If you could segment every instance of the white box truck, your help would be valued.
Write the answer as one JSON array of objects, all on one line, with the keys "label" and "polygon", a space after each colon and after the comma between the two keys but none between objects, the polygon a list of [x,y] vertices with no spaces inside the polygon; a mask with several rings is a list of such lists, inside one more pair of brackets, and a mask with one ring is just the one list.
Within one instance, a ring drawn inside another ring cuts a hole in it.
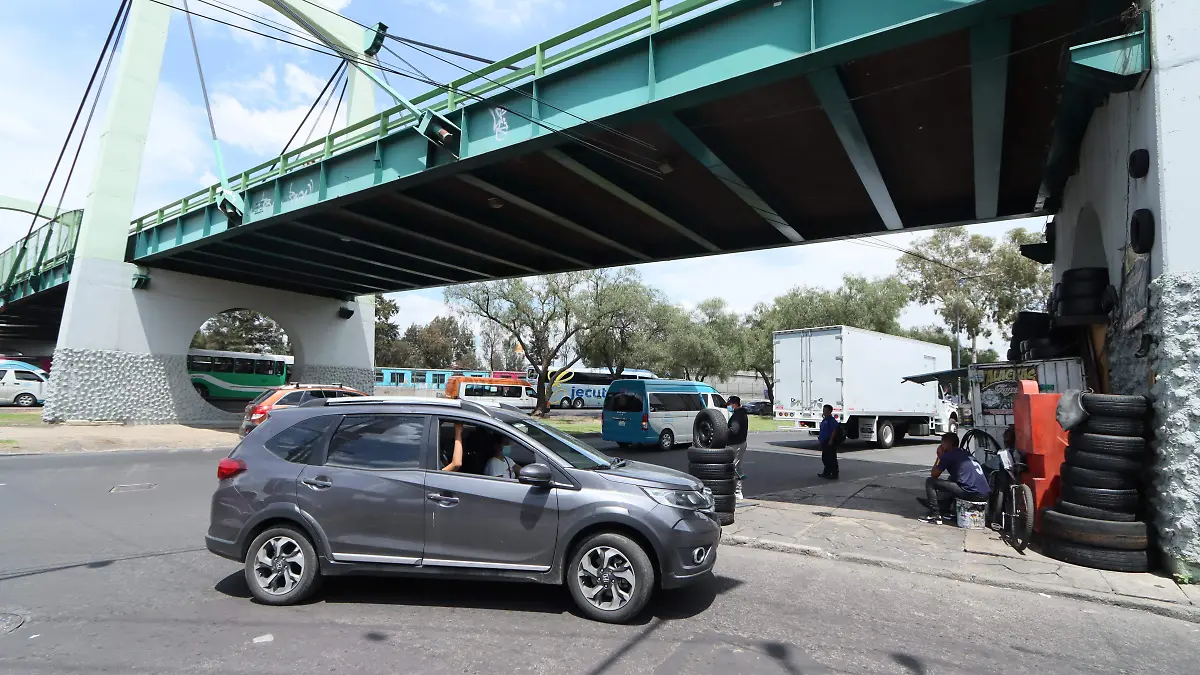
[{"label": "white box truck", "polygon": [[904,381],[907,376],[948,370],[951,366],[950,347],[844,326],[776,331],[773,336],[775,385],[774,416],[776,420],[794,423],[794,427],[816,435],[824,404],[832,405],[834,418],[842,424],[847,438],[874,442],[878,447],[887,448],[906,435],[920,436],[958,430],[958,410],[935,382],[921,384]]}]

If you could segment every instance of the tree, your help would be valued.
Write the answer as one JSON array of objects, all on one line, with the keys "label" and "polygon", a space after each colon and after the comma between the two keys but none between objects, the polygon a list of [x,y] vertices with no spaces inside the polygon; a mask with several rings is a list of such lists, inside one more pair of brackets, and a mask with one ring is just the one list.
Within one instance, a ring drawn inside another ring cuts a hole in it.
[{"label": "tree", "polygon": [[399,307],[397,303],[378,293],[375,297],[376,318],[375,323],[375,361],[376,365],[398,366],[409,365],[412,357],[413,349],[401,339],[399,327],[394,323],[393,319],[399,312]]},{"label": "tree", "polygon": [[616,295],[612,300],[616,308],[611,320],[582,331],[577,339],[578,350],[582,359],[589,367],[604,367],[615,377],[620,377],[625,369],[649,367],[655,343],[664,339],[666,326],[661,325],[662,312],[655,312],[656,306],[665,303],[661,293],[642,284],[636,276],[631,276],[611,288],[610,293]]},{"label": "tree", "polygon": [[241,352],[263,353],[287,355],[292,353],[286,334],[278,324],[267,316],[253,310],[241,309],[233,309],[221,313],[205,322],[194,336],[191,344],[191,348]]},{"label": "tree", "polygon": [[[930,325],[911,328],[901,333],[913,339],[951,347],[955,347],[953,337],[943,326]],[[973,356],[970,351],[963,353],[961,366],[959,365],[957,350],[952,350],[951,357],[951,367],[955,368],[968,366],[974,363],[993,363],[999,361],[999,354],[993,349],[988,348],[980,350],[977,357]]]},{"label": "tree", "polygon": [[664,302],[653,309],[655,323],[661,327],[661,336],[645,349],[647,364],[658,373],[691,380],[703,381],[708,378],[727,378],[742,367],[745,357],[745,338],[741,318],[728,308],[723,299],[713,298],[701,302],[693,312]]},{"label": "tree", "polygon": [[994,280],[980,278],[993,272],[990,264],[995,242],[991,237],[969,234],[962,228],[948,228],[939,230],[929,237],[916,242],[912,248],[919,255],[904,255],[897,263],[898,276],[912,289],[912,299],[922,304],[938,304],[937,311],[953,334],[966,333],[972,354],[977,356],[978,338],[990,336],[989,320],[995,315],[995,295],[989,288]]},{"label": "tree", "polygon": [[1052,290],[1053,282],[1051,266],[1042,264],[1023,256],[1020,251],[1020,245],[1037,243],[1042,239],[1042,235],[1018,227],[1006,233],[1003,240],[993,250],[990,268],[994,271],[994,276],[988,278],[987,284],[995,303],[992,319],[1001,329],[1002,334],[1006,339],[1011,337],[1011,327],[1020,311],[1042,311]]},{"label": "tree", "polygon": [[466,324],[453,317],[437,317],[425,325],[412,324],[406,330],[400,341],[412,349],[410,366],[422,368],[439,368],[450,367],[462,369],[478,369],[479,361],[476,351],[474,334]]},{"label": "tree", "polygon": [[794,288],[771,302],[758,304],[747,317],[744,323],[745,365],[764,379],[769,400],[774,401],[774,355],[772,335],[773,331],[836,325],[843,325],[900,335],[899,315],[909,301],[910,290],[896,278],[868,279],[860,276],[845,275],[842,286],[835,290],[806,287]]},{"label": "tree", "polygon": [[497,325],[489,322],[484,324],[480,332],[480,341],[484,364],[490,371],[523,371],[526,364],[523,354],[518,351],[516,341],[501,328]]},{"label": "tree", "polygon": [[549,375],[552,370],[573,365],[581,356],[572,347],[580,333],[608,324],[623,309],[619,304],[626,294],[612,292],[615,287],[628,282],[634,276],[631,271],[592,270],[551,275],[526,279],[510,279],[453,286],[445,290],[446,301],[465,314],[495,324],[514,338],[537,373],[539,381],[536,409],[544,414],[547,410]]}]

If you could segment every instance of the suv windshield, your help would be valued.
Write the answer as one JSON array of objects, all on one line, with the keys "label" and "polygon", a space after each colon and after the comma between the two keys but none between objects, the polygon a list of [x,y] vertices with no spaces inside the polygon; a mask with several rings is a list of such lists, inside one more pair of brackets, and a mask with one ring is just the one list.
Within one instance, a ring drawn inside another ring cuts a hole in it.
[{"label": "suv windshield", "polygon": [[537,422],[530,418],[512,416],[514,417],[500,417],[501,421],[531,437],[573,467],[586,470],[611,467],[615,463],[613,459],[580,440],[546,425]]}]

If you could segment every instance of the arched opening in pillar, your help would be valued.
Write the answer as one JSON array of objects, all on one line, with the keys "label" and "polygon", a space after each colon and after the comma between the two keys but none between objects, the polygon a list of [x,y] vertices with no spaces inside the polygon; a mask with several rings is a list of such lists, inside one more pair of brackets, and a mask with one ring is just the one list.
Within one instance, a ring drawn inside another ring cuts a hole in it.
[{"label": "arched opening in pillar", "polygon": [[1070,259],[1070,268],[1097,267],[1108,267],[1100,219],[1096,210],[1091,204],[1087,203],[1081,208],[1076,220]]},{"label": "arched opening in pillar", "polygon": [[295,381],[301,364],[297,362],[295,344],[281,325],[266,314],[250,309],[234,308],[218,313],[204,322],[195,333],[188,348],[187,371],[194,391],[210,405],[224,412],[239,413],[253,400],[271,388]]}]

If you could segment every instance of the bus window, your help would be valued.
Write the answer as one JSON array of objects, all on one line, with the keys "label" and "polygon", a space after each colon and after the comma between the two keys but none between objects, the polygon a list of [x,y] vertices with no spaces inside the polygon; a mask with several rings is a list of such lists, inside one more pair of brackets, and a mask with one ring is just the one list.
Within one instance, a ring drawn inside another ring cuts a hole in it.
[{"label": "bus window", "polygon": [[520,398],[522,394],[522,390],[520,386],[502,386],[503,396],[506,398]]},{"label": "bus window", "polygon": [[258,360],[253,362],[254,366],[254,374],[261,375],[273,376],[276,362],[268,360]]},{"label": "bus window", "polygon": [[276,361],[274,375],[281,377],[285,375],[287,366],[286,362],[280,361]]},{"label": "bus window", "polygon": [[384,383],[384,373],[381,371],[376,371],[375,375],[375,379],[376,383]]},{"label": "bus window", "polygon": [[431,375],[431,383],[435,385],[443,385],[446,383],[447,377],[445,373],[435,373]]},{"label": "bus window", "polygon": [[234,373],[239,374],[253,374],[255,371],[255,361],[250,359],[235,358],[234,361]]},{"label": "bus window", "polygon": [[195,372],[211,372],[212,368],[212,358],[205,356],[188,356],[188,370]]},{"label": "bus window", "polygon": [[390,376],[390,384],[395,385],[403,384],[405,381],[404,377],[404,373],[397,372],[393,372],[389,374]]},{"label": "bus window", "polygon": [[412,373],[412,384],[422,384],[426,383],[426,372],[422,371],[416,371]]},{"label": "bus window", "polygon": [[213,357],[212,362],[212,372],[225,373],[230,373],[234,372],[234,359],[227,357]]}]

